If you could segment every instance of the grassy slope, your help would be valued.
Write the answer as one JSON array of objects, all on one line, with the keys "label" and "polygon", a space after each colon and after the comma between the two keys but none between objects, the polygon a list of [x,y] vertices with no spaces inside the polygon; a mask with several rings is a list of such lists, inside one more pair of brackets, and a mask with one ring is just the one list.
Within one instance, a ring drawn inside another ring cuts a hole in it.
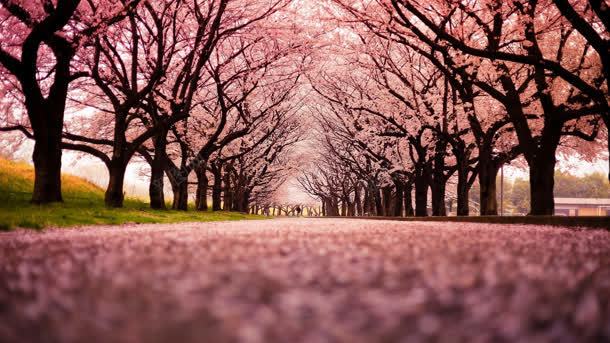
[{"label": "grassy slope", "polygon": [[110,209],[105,207],[103,203],[104,191],[92,183],[71,175],[62,175],[62,182],[64,203],[40,206],[29,203],[33,187],[34,173],[32,166],[26,163],[15,162],[0,158],[0,230],[6,230],[15,227],[40,228],[51,226],[72,226],[84,224],[102,224],[141,223],[164,223],[198,221],[213,221],[251,219],[257,219],[262,217],[229,212],[166,211],[152,210],[148,208],[148,204],[140,200],[129,199],[125,201],[125,208],[119,209]]}]

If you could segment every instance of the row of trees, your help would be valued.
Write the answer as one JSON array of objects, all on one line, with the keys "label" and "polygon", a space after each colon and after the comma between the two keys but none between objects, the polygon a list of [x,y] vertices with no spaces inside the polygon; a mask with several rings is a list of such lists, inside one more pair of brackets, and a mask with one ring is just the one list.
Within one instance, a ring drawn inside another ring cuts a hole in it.
[{"label": "row of trees", "polygon": [[468,196],[472,185],[478,181],[480,192],[480,214],[497,215],[496,178],[501,166],[517,159],[529,169],[531,215],[551,215],[554,211],[553,190],[557,155],[578,153],[585,161],[599,157],[608,138],[610,58],[608,46],[610,25],[607,1],[518,0],[508,2],[496,0],[448,1],[419,1],[399,0],[353,1],[334,0],[327,10],[341,27],[332,34],[335,59],[312,77],[312,85],[318,96],[311,109],[317,114],[319,132],[317,143],[321,152],[315,166],[298,179],[305,190],[323,202],[325,215],[428,215],[428,193],[432,215],[446,216],[447,183],[451,183],[459,215],[469,215],[472,204]]},{"label": "row of trees", "polygon": [[0,0],[0,110],[3,114],[1,131],[19,131],[34,141],[35,186],[32,201],[38,203],[62,201],[60,176],[62,150],[70,150],[102,160],[110,176],[104,200],[109,207],[122,207],[124,198],[123,185],[128,164],[135,160],[147,162],[150,172],[150,201],[153,208],[165,208],[164,180],[169,180],[173,194],[173,209],[187,210],[190,190],[194,188],[197,209],[208,209],[207,196],[211,191],[214,211],[221,209],[247,211],[252,203],[270,202],[274,192],[295,167],[290,157],[294,146],[301,138],[302,132],[297,120],[301,101],[302,75],[310,62],[307,43],[298,39],[287,18],[292,4],[287,0],[186,0],[166,1],[110,0],[82,1],[78,0],[26,1]]},{"label": "row of trees", "polygon": [[[114,207],[123,206],[123,186],[127,165],[136,159],[149,164],[151,207],[164,208],[164,180],[169,180],[176,209],[187,209],[189,193],[194,193],[198,209],[207,209],[207,195],[211,189],[213,208],[244,210],[254,201],[263,206],[299,161],[292,154],[305,126],[295,118],[313,115],[316,119],[315,150],[319,155],[313,168],[298,179],[306,190],[321,200],[326,214],[426,215],[429,191],[433,215],[446,215],[446,197],[456,198],[458,215],[470,214],[469,190],[476,181],[480,188],[480,214],[497,215],[496,178],[500,166],[516,159],[530,170],[531,214],[553,214],[554,167],[558,155],[578,153],[583,159],[594,159],[608,140],[610,67],[608,1],[526,0],[473,0],[464,2],[391,0],[359,1],[330,0],[316,4],[293,0],[158,0],[34,1],[0,0],[0,106],[2,131],[18,131],[35,142],[33,157],[36,173],[33,201],[39,203],[61,201],[61,154],[67,149],[96,157],[108,168],[109,180],[105,202]],[[322,53],[312,54],[315,43]]]}]

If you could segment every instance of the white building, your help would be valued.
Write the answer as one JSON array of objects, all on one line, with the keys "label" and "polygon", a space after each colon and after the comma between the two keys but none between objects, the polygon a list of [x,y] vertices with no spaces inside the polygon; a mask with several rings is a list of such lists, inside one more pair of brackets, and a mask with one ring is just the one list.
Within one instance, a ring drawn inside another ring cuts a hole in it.
[{"label": "white building", "polygon": [[610,198],[555,198],[555,215],[572,216],[610,216]]}]

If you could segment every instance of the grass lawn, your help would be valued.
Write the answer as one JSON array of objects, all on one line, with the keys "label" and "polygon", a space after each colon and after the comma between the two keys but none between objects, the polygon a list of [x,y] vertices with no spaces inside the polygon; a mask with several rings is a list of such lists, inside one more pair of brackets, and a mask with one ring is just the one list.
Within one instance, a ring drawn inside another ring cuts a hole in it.
[{"label": "grass lawn", "polygon": [[0,158],[0,230],[7,230],[17,227],[31,228],[62,227],[90,224],[154,223],[163,223],[260,219],[265,217],[231,212],[212,212],[157,210],[151,210],[146,202],[135,199],[126,199],[124,208],[118,209],[105,208],[103,200],[104,190],[93,184],[80,178],[70,175],[62,175],[62,182],[64,203],[48,205],[34,205],[29,203],[33,186],[34,174],[33,167],[26,163],[10,161]]}]

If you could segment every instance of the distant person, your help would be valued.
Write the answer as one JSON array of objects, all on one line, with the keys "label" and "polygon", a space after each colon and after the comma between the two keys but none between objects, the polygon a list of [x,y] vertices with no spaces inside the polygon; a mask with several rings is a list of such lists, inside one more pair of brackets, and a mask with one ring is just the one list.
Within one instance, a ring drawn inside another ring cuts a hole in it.
[{"label": "distant person", "polygon": [[297,206],[295,210],[297,214],[297,216],[300,216],[301,214],[302,208],[301,210],[300,206]]}]

